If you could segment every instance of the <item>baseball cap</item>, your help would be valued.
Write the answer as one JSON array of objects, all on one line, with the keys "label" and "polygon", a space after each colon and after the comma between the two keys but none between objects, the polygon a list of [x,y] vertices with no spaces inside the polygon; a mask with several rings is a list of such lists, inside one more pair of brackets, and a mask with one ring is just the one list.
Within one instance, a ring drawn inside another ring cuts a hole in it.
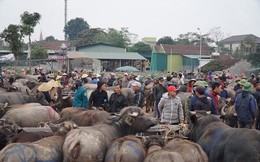
[{"label": "baseball cap", "polygon": [[177,92],[179,90],[174,87],[176,86],[169,86],[167,89],[168,92],[172,91]]}]

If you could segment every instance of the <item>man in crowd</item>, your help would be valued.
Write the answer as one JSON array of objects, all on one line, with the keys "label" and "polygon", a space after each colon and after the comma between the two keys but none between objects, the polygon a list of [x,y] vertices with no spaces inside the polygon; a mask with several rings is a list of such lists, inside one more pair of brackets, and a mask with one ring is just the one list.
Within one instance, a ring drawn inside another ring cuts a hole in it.
[{"label": "man in crowd", "polygon": [[92,92],[90,96],[88,104],[90,105],[87,107],[91,108],[102,109],[106,109],[106,108],[108,101],[108,96],[106,91],[105,90],[106,86],[105,82],[101,81],[98,81],[97,84],[97,89]]},{"label": "man in crowd", "polygon": [[178,96],[176,96],[178,90],[173,86],[169,86],[167,89],[168,93],[163,94],[163,95],[158,105],[159,112],[161,113],[161,123],[174,124],[183,124],[184,120],[184,116],[183,111],[181,100]]},{"label": "man in crowd", "polygon": [[256,90],[254,94],[253,94],[256,100],[258,107],[258,115],[256,115],[257,119],[256,120],[256,129],[260,130],[260,110],[259,112],[260,106],[260,81],[259,81],[257,82],[256,83],[256,87],[255,88]]},{"label": "man in crowd", "polygon": [[72,105],[73,107],[82,108],[87,108],[88,103],[87,92],[85,88],[83,87],[82,86],[82,81],[79,79],[78,78],[75,82],[75,92],[73,100],[73,105]]},{"label": "man in crowd", "polygon": [[160,118],[160,114],[158,109],[158,105],[162,96],[166,91],[167,93],[167,89],[164,84],[164,80],[163,77],[159,77],[158,79],[159,83],[153,88],[153,93],[155,104],[154,108],[154,112],[153,116],[155,119],[159,119]]},{"label": "man in crowd", "polygon": [[218,115],[220,113],[219,109],[220,110],[219,100],[218,95],[220,94],[221,90],[221,86],[219,82],[213,82],[212,85],[212,90],[210,90],[209,94],[212,99]]},{"label": "man in crowd", "polygon": [[241,128],[246,128],[251,129],[256,115],[256,111],[257,105],[256,100],[252,94],[250,94],[250,90],[251,90],[253,86],[250,82],[246,82],[243,87],[242,90],[242,92],[238,94],[235,100],[234,106],[237,113],[238,121],[238,127]]},{"label": "man in crowd", "polygon": [[194,109],[190,111],[201,110],[209,111],[212,113],[210,114],[215,114],[215,115],[217,114],[214,104],[213,106],[213,102],[211,98],[206,96],[205,95],[206,88],[202,86],[197,86],[195,89],[195,93],[197,98],[196,101],[195,106],[194,104]]},{"label": "man in crowd", "polygon": [[115,92],[111,95],[108,103],[109,105],[108,112],[120,112],[123,108],[128,106],[128,102],[126,98],[122,93],[122,85],[120,84],[116,84],[114,90]]},{"label": "man in crowd", "polygon": [[134,93],[132,101],[132,106],[136,106],[142,108],[143,106],[144,95],[142,91],[141,90],[141,83],[140,83],[136,81],[133,83],[132,84],[132,88],[134,91]]}]

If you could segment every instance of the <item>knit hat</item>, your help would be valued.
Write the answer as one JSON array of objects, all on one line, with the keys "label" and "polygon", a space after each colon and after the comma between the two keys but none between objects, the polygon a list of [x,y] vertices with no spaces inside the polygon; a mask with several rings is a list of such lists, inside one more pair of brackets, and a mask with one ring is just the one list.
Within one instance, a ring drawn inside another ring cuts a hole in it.
[{"label": "knit hat", "polygon": [[252,87],[252,84],[250,82],[246,82],[243,87],[242,90],[245,91],[250,91]]},{"label": "knit hat", "polygon": [[179,90],[174,87],[176,86],[169,86],[167,89],[168,92],[172,91],[177,92]]},{"label": "knit hat", "polygon": [[239,82],[240,85],[244,86],[244,84],[248,81],[245,79],[241,79]]},{"label": "knit hat", "polygon": [[52,88],[52,86],[47,83],[42,83],[38,88],[39,91],[46,92],[51,90]]}]

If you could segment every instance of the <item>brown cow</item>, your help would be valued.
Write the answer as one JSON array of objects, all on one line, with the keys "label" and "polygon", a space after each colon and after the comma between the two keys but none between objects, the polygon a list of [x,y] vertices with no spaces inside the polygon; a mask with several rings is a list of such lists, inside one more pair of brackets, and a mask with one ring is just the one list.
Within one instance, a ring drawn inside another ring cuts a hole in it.
[{"label": "brown cow", "polygon": [[56,132],[54,136],[44,138],[44,139],[31,143],[13,143],[6,146],[0,153],[0,162],[15,162],[34,161],[47,161],[58,162],[62,161],[63,157],[62,156],[62,148],[66,134],[71,130],[77,127],[73,122],[65,122],[61,124],[61,125],[58,132]]},{"label": "brown cow", "polygon": [[76,123],[77,125],[82,126],[90,126],[94,125],[98,123],[102,123],[106,121],[110,116],[110,114],[109,113],[105,111],[93,110],[89,110],[82,108],[77,108],[69,107],[71,108],[67,108],[63,109],[61,113],[60,112],[61,117],[62,118],[54,123],[59,123],[68,120],[70,120]]}]

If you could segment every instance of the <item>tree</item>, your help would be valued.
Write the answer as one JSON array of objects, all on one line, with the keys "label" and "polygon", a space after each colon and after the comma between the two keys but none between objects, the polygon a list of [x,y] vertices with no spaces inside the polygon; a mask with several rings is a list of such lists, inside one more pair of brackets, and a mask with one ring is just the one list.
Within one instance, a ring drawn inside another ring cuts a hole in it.
[{"label": "tree", "polygon": [[68,36],[69,40],[73,40],[77,38],[77,34],[83,31],[88,30],[89,30],[90,27],[88,23],[82,18],[75,18],[77,19],[73,19],[68,22],[64,28],[64,33],[65,31],[66,36]]},{"label": "tree", "polygon": [[142,42],[138,42],[136,43],[131,47],[127,50],[130,52],[137,52],[141,54],[150,53],[152,52],[152,50],[150,46]]},{"label": "tree", "polygon": [[9,48],[12,53],[13,53],[16,60],[19,60],[19,55],[21,54],[23,43],[23,34],[21,26],[17,25],[10,24],[0,35],[0,37],[4,38],[5,41],[9,43]]},{"label": "tree", "polygon": [[166,36],[161,38],[157,41],[156,45],[157,43],[157,45],[162,44],[166,44],[170,45],[175,44],[175,42],[170,36]]},{"label": "tree", "polygon": [[38,44],[37,43],[33,43],[32,46],[32,57],[30,58],[35,59],[46,59],[48,58],[48,54],[46,49],[45,49]]},{"label": "tree", "polygon": [[[21,17],[21,21],[24,35],[28,36],[29,37],[28,50],[28,58],[31,59],[31,34],[34,33],[34,28],[39,22],[41,18],[41,15],[39,13],[35,12],[31,14],[29,12],[25,11],[20,17]],[[31,62],[29,62],[30,66],[30,71],[31,69]]]},{"label": "tree", "polygon": [[52,35],[47,37],[46,36],[45,41],[49,42],[54,41],[55,41],[54,35],[53,37]]},{"label": "tree", "polygon": [[259,67],[260,65],[260,52],[259,51],[255,53],[250,53],[247,57],[247,61],[249,61],[250,62],[252,66],[257,67]]},{"label": "tree", "polygon": [[96,37],[96,42],[101,42],[113,45],[118,47],[125,48],[130,45],[134,42],[137,35],[129,32],[128,29],[129,28],[121,28],[121,30],[119,31],[113,28],[108,28],[108,29],[105,33],[99,34]]},{"label": "tree", "polygon": [[72,45],[75,46],[79,46],[84,45],[97,43],[99,39],[99,37],[103,36],[107,33],[104,32],[104,29],[98,28],[90,28],[89,30],[85,30],[80,32],[79,34],[78,32],[78,38],[72,41]]},{"label": "tree", "polygon": [[209,33],[209,37],[213,40],[214,40],[215,44],[216,42],[217,47],[217,51],[220,51],[220,48],[221,46],[219,42],[221,40],[224,38],[224,34],[221,30],[221,27],[214,27],[210,29]]}]

